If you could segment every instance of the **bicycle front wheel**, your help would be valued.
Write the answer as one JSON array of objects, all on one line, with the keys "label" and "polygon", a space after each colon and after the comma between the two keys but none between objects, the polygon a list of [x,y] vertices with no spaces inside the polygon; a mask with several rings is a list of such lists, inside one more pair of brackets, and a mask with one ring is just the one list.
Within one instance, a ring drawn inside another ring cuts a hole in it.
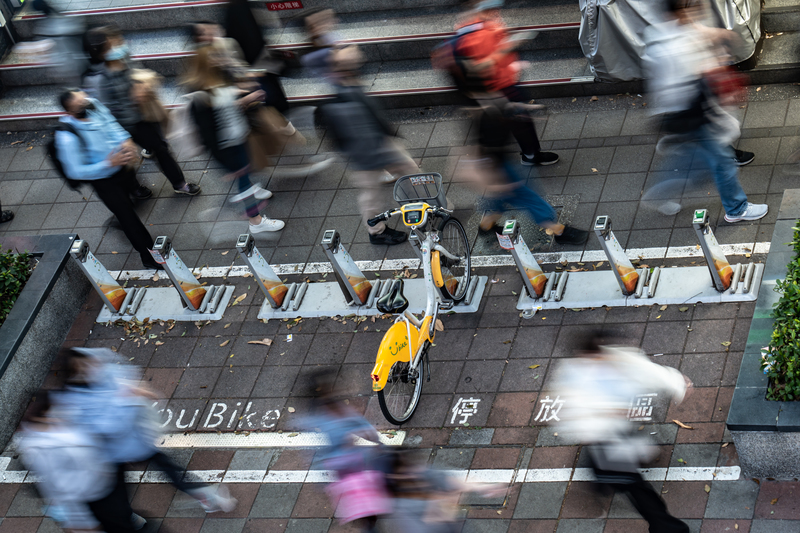
[{"label": "bicycle front wheel", "polygon": [[448,257],[443,253],[439,253],[441,273],[444,284],[442,289],[449,298],[457,302],[465,298],[471,275],[471,267],[469,243],[464,229],[461,223],[455,218],[449,218],[444,224],[440,232],[440,243],[455,259]]},{"label": "bicycle front wheel", "polygon": [[393,366],[388,380],[383,390],[378,391],[379,405],[384,416],[391,424],[400,425],[411,419],[419,402],[424,378],[424,360],[420,359],[417,369],[411,369],[409,362],[396,362]]}]

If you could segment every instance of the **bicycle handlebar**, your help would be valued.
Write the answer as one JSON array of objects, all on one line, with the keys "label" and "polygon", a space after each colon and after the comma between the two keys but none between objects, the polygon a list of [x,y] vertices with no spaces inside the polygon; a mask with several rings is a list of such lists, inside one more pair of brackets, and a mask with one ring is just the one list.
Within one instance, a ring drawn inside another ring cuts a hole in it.
[{"label": "bicycle handlebar", "polygon": [[392,213],[391,211],[387,211],[378,215],[375,217],[368,219],[367,224],[369,227],[373,227],[379,223],[386,220],[390,217]]}]

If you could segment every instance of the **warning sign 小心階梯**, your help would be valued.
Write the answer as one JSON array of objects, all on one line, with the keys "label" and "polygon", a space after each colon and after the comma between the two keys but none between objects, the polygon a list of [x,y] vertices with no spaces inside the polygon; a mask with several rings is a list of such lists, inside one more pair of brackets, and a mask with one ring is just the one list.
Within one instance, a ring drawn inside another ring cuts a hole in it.
[{"label": "warning sign \u5c0f\u5fc3\u968e\u68af", "polygon": [[269,11],[274,11],[287,10],[298,9],[302,9],[303,7],[302,1],[289,1],[285,2],[267,2],[266,5]]}]

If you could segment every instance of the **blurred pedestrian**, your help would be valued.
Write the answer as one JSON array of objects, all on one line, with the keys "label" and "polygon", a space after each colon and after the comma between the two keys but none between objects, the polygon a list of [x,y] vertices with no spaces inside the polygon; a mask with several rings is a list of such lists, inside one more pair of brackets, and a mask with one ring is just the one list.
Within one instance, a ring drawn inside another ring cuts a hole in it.
[{"label": "blurred pedestrian", "polygon": [[597,482],[627,495],[636,509],[648,523],[650,533],[689,533],[689,528],[685,523],[671,515],[662,499],[638,471],[642,464],[652,459],[654,449],[646,438],[627,417],[632,401],[637,395],[656,392],[671,397],[676,404],[683,400],[692,383],[676,369],[652,363],[639,349],[607,345],[602,333],[593,333],[586,337],[576,358],[564,360],[555,371],[554,393],[563,404],[559,412],[558,432],[562,437],[576,439],[587,448]]},{"label": "blurred pedestrian", "polygon": [[66,353],[67,376],[64,388],[56,397],[57,404],[63,409],[70,422],[87,433],[101,440],[107,457],[118,468],[118,483],[122,483],[124,464],[147,461],[162,470],[176,488],[195,498],[207,513],[232,511],[236,505],[236,500],[230,497],[224,486],[216,487],[185,482],[183,474],[174,462],[156,447],[155,441],[160,432],[152,404],[157,398],[154,393],[137,385],[136,377],[131,367],[123,364],[121,358],[110,350],[103,348],[73,348]]},{"label": "blurred pedestrian", "polygon": [[[325,469],[336,471],[336,479],[326,490],[336,505],[336,516],[343,523],[359,521],[362,530],[369,532],[376,531],[377,517],[391,513],[391,502],[386,488],[383,462],[385,455],[376,430],[366,419],[347,404],[344,398],[338,396],[326,376],[318,375],[314,381],[316,398],[315,413],[304,421],[306,426],[321,431],[329,442],[317,455]],[[360,446],[356,439],[362,439],[377,446]]]},{"label": "blurred pedestrian", "polygon": [[[500,14],[504,0],[469,0],[467,4],[467,11],[459,19],[455,28],[457,37],[452,47],[452,53],[458,58],[456,68],[466,70],[461,74],[470,81],[458,85],[462,93],[470,99],[474,97],[472,90],[477,79],[481,80],[486,92],[500,93],[511,102],[523,102],[527,101],[518,82],[522,71],[530,65],[526,62],[519,61],[515,50],[524,40],[510,36]],[[533,121],[517,121],[510,124],[512,128],[511,132],[521,148],[521,164],[526,165],[551,165],[557,163],[560,157],[555,153],[542,151]]]},{"label": "blurred pedestrian", "polygon": [[286,224],[282,221],[268,218],[260,214],[259,201],[271,198],[272,192],[250,182],[250,158],[247,145],[250,128],[244,111],[251,105],[257,106],[265,96],[262,90],[247,93],[228,80],[220,64],[225,53],[215,43],[198,49],[192,60],[192,65],[185,81],[190,90],[197,91],[192,100],[192,110],[203,144],[224,167],[237,182],[239,193],[232,197],[233,201],[244,203],[251,233],[280,231]]},{"label": "blurred pedestrian", "polygon": [[73,180],[89,183],[99,198],[117,219],[122,230],[140,256],[144,268],[163,270],[163,266],[155,262],[150,253],[154,241],[136,212],[131,199],[147,199],[153,194],[148,188],[139,185],[136,179],[136,169],[132,165],[138,158],[136,149],[130,139],[130,135],[118,124],[107,108],[98,101],[87,97],[86,93],[76,89],[67,89],[60,97],[60,104],[68,115],[59,119],[61,124],[55,134],[55,147],[57,155],[67,177]]},{"label": "blurred pedestrian", "polygon": [[67,531],[78,532],[96,531],[100,528],[107,533],[127,532],[141,529],[147,522],[132,511],[125,491],[115,490],[117,473],[116,468],[108,459],[99,439],[65,420],[51,404],[47,391],[39,391],[21,426],[19,448],[24,464],[37,480],[36,486],[46,503],[46,514]]},{"label": "blurred pedestrian", "polygon": [[477,120],[479,133],[478,139],[481,158],[470,163],[473,178],[484,193],[483,202],[486,209],[479,225],[479,234],[502,233],[502,226],[497,223],[506,205],[514,209],[523,209],[539,225],[543,227],[553,236],[556,243],[562,245],[580,245],[586,242],[589,232],[559,223],[557,214],[551,205],[540,195],[526,184],[526,179],[519,175],[504,149],[516,124],[534,122],[530,114],[534,107],[508,101],[501,93],[492,94],[475,94],[476,101],[481,105]]},{"label": "blurred pedestrian", "polygon": [[[695,21],[702,13],[702,5],[692,0],[665,0],[665,22],[649,27],[645,33],[647,44],[644,61],[648,79],[648,89],[654,100],[651,111],[662,116],[662,127],[669,135],[659,143],[660,150],[670,145],[667,154],[670,158],[690,160],[695,150],[705,161],[711,172],[722,202],[727,223],[762,219],[768,213],[768,205],[750,203],[739,181],[737,167],[750,162],[754,157],[752,153],[739,151],[735,152],[731,145],[740,135],[740,123],[723,106],[730,97],[731,84],[721,80],[719,54],[723,43],[736,37],[733,32],[699,25]],[[688,180],[671,178],[653,187],[642,196],[643,203],[654,207],[664,214],[673,216],[681,210],[680,198],[684,187]],[[732,83],[735,78],[729,74],[724,76]]]},{"label": "blurred pedestrian", "polygon": [[139,82],[137,87],[137,73],[129,66],[130,58],[130,51],[119,29],[112,25],[91,30],[86,36],[92,65],[84,77],[84,85],[88,93],[106,105],[117,120],[129,133],[134,142],[144,150],[143,155],[147,157],[155,156],[159,168],[170,182],[175,193],[193,196],[201,192],[199,185],[186,182],[182,170],[172,155],[163,133],[163,123],[167,120],[167,115],[155,92],[156,86],[152,83],[147,87],[142,87],[142,73],[138,75]]}]

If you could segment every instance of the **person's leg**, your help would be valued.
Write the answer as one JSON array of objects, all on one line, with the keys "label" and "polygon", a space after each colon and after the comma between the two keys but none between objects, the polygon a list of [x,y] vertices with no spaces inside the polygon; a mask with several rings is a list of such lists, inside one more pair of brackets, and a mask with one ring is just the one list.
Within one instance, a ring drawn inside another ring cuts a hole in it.
[{"label": "person's leg", "polygon": [[366,221],[387,210],[386,202],[383,199],[381,183],[379,181],[379,173],[375,171],[355,171],[350,175],[355,186],[359,189],[358,202],[364,224],[367,230],[370,235],[377,235],[383,233],[387,227],[385,222],[380,222],[372,227],[366,225]]},{"label": "person's leg", "polygon": [[733,158],[731,147],[719,143],[709,135],[701,133],[697,141],[700,148],[700,153],[705,160],[711,171],[726,214],[730,216],[737,216],[744,212],[748,205],[747,196],[740,184],[738,176],[738,168]]},{"label": "person's leg", "polygon": [[249,159],[246,144],[223,149],[217,153],[217,158],[230,173],[236,178],[239,194],[234,196],[233,200],[243,202],[250,225],[250,231],[256,233],[266,231],[277,231],[283,228],[285,223],[281,221],[265,217],[260,215],[259,200],[271,197],[272,193],[251,183],[249,176]]},{"label": "person's leg", "polygon": [[186,183],[182,170],[171,154],[167,143],[164,137],[159,124],[150,122],[139,122],[132,129],[132,138],[135,143],[141,147],[151,152],[155,157],[158,165],[162,172],[172,184],[173,189],[178,190],[184,187]]},{"label": "person's leg", "polygon": [[[540,152],[541,148],[533,121],[525,121],[515,120],[510,123],[512,123],[511,130],[513,135],[517,141],[523,154],[530,156],[534,156]],[[525,103],[525,99],[517,87],[511,86],[500,91],[511,101],[516,102]]]},{"label": "person's leg", "polygon": [[282,114],[289,109],[288,101],[282,88],[278,75],[271,73],[267,73],[259,79],[259,84],[266,94],[266,105],[273,107]]},{"label": "person's leg", "polygon": [[623,485],[617,485],[618,489],[626,493],[635,508],[648,523],[650,533],[689,533],[690,529],[683,521],[669,514],[666,505],[650,484],[643,479],[639,474],[630,474],[634,482]]},{"label": "person's leg", "polygon": [[174,487],[183,492],[188,493],[190,490],[202,488],[206,484],[189,484],[183,481],[183,476],[178,467],[167,455],[161,452],[157,452],[150,460],[154,464],[167,475]]},{"label": "person's leg", "polygon": [[134,514],[129,502],[127,491],[124,481],[124,469],[122,465],[118,465],[116,480],[115,485],[111,493],[102,499],[97,501],[88,503],[89,507],[96,519],[100,522],[105,533],[133,533],[136,529],[133,522]]},{"label": "person's leg", "polygon": [[526,210],[536,223],[540,225],[549,223],[553,224],[557,224],[558,220],[557,214],[551,205],[535,191],[526,185],[521,183],[524,180],[516,172],[512,164],[506,159],[502,164],[510,183],[518,183],[521,185],[513,191],[503,200],[516,208]]},{"label": "person's leg", "polygon": [[109,178],[90,182],[99,198],[118,220],[121,228],[135,249],[139,252],[143,263],[152,265],[153,259],[149,252],[153,245],[153,239],[135,211],[134,206],[129,196],[130,189],[137,186],[134,172],[127,170],[123,170]]}]

